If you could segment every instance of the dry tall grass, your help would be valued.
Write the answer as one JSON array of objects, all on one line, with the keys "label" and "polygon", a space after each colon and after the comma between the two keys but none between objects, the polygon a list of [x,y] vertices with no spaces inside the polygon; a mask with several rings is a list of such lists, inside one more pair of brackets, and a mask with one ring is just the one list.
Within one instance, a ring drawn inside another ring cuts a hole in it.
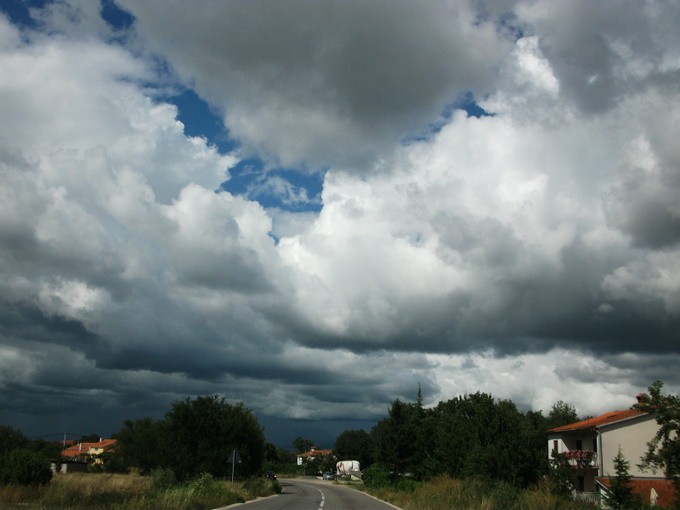
[{"label": "dry tall grass", "polygon": [[[208,474],[191,482],[160,490],[153,488],[150,477],[134,475],[104,474],[60,474],[54,476],[51,482],[44,487],[0,486],[0,510],[29,509],[49,509],[128,510],[132,508],[142,510],[206,510],[245,501],[264,494],[252,494],[252,485],[234,486],[227,482],[213,479]],[[274,489],[271,483],[263,483],[259,490],[274,494]]]},{"label": "dry tall grass", "polygon": [[583,503],[566,500],[555,495],[547,482],[541,483],[534,487],[522,490],[500,482],[493,482],[471,479],[462,480],[442,476],[419,485],[411,492],[401,492],[383,488],[377,489],[365,489],[371,494],[405,510],[448,510],[453,508],[460,510],[580,510],[593,508]]}]

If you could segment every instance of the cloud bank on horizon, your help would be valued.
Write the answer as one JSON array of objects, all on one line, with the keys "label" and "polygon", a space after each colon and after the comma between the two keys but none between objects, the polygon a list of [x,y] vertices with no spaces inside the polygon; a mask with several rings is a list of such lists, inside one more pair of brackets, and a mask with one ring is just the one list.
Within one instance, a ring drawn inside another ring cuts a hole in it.
[{"label": "cloud bank on horizon", "polygon": [[[233,401],[242,400],[260,415],[291,419],[368,420],[383,416],[390,399],[413,399],[419,383],[429,403],[480,389],[528,408],[546,410],[560,398],[587,415],[625,407],[654,379],[663,379],[671,390],[680,389],[680,157],[680,4],[658,0],[638,3],[541,0],[447,2],[286,0],[263,3],[162,0],[60,0],[29,8],[30,24],[0,11],[0,421],[32,430],[59,430],[78,419],[132,418],[162,412],[168,402],[193,395],[218,393]],[[169,95],[190,89],[209,105],[235,144],[228,152],[207,136],[189,136]],[[270,195],[318,203],[318,212],[288,210],[224,189],[240,163],[259,160],[259,186]],[[273,172],[279,168],[323,179],[319,198]],[[486,114],[473,117],[455,106],[471,96]],[[102,13],[120,8],[131,21],[116,27]]]}]

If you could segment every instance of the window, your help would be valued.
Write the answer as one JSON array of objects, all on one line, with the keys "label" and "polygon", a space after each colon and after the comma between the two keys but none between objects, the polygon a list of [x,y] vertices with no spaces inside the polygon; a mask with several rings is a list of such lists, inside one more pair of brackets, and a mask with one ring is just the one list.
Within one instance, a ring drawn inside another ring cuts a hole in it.
[{"label": "window", "polygon": [[583,449],[582,444],[582,440],[577,440],[576,443],[576,450],[581,450]]}]

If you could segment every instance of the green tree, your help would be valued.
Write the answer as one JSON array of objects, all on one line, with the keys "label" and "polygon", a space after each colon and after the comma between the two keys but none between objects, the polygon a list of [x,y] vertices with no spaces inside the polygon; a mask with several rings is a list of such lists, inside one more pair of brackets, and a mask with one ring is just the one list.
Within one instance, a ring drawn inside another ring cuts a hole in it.
[{"label": "green tree", "polygon": [[24,448],[28,446],[29,441],[21,431],[8,426],[0,426],[0,454],[2,454],[18,448]]},{"label": "green tree", "polygon": [[415,473],[419,471],[420,463],[423,459],[420,455],[423,450],[421,428],[424,416],[424,410],[419,404],[405,403],[398,400],[393,401],[388,413],[388,417],[381,420],[374,426],[371,432],[374,448],[375,461],[386,465],[396,475],[407,473]]},{"label": "green tree", "polygon": [[330,454],[316,455],[314,456],[305,463],[305,472],[315,475],[329,471],[335,472],[335,468],[336,460],[333,454],[329,453]]},{"label": "green tree", "polygon": [[36,439],[28,442],[26,449],[39,454],[48,459],[55,461],[60,460],[62,449],[62,444],[42,439]]},{"label": "green tree", "polygon": [[266,462],[272,462],[270,461],[278,462],[278,453],[275,445],[269,442],[265,442],[263,449],[263,460]]},{"label": "green tree", "polygon": [[341,433],[336,439],[333,450],[338,460],[355,460],[359,461],[361,468],[364,469],[370,466],[373,462],[373,453],[374,447],[372,437],[362,428],[357,430],[348,430]]},{"label": "green tree", "polygon": [[19,448],[3,453],[0,457],[0,484],[41,485],[48,483],[52,477],[52,473],[49,460],[40,454],[23,448]]},{"label": "green tree", "polygon": [[168,441],[165,421],[156,421],[148,417],[136,421],[126,420],[122,429],[112,436],[119,441],[112,459],[116,467],[124,466],[126,468],[134,467],[138,469],[144,474],[149,474],[153,469],[161,467],[170,467],[170,455],[169,450],[173,447]]},{"label": "green tree", "polygon": [[209,473],[215,476],[225,476],[231,473],[231,465],[226,463],[234,449],[238,451],[241,461],[237,469],[241,475],[247,477],[257,474],[261,469],[263,460],[265,439],[263,430],[253,413],[242,403],[231,405],[218,396],[203,396],[173,403],[172,408],[165,416],[168,443],[173,446],[166,454],[171,463],[163,467],[172,467],[180,480],[192,478],[202,473]]},{"label": "green tree", "polygon": [[294,448],[297,453],[304,453],[310,450],[313,445],[314,447],[314,441],[310,439],[306,439],[300,436],[299,436],[294,440],[293,440],[292,444]]},{"label": "green tree", "polygon": [[154,421],[150,417],[135,421],[126,421],[123,429],[113,436],[119,441],[116,456],[120,455],[119,463],[127,467],[136,467],[146,474],[157,468],[171,468],[179,480],[185,480],[203,473],[209,473],[214,476],[230,476],[232,467],[228,461],[233,450],[237,450],[241,461],[236,468],[238,475],[247,477],[257,474],[261,471],[265,448],[264,432],[253,413],[242,403],[231,405],[218,396],[202,396],[173,403],[170,410],[162,420]]},{"label": "green tree", "polygon": [[551,454],[550,464],[548,474],[548,479],[551,484],[553,492],[562,497],[569,498],[574,488],[572,476],[573,472],[568,460],[564,454],[560,454],[554,451]]},{"label": "green tree", "polygon": [[[535,463],[538,456],[534,448],[537,433],[531,421],[516,408],[515,404],[508,400],[495,400],[491,395],[479,392],[440,403],[433,411],[433,439],[437,447],[432,449],[432,461],[430,467],[432,474],[445,473],[453,477],[482,477],[505,481],[519,485],[527,485],[537,480],[539,476]],[[545,438],[539,451],[544,452]]]},{"label": "green tree", "polygon": [[531,460],[527,460],[529,464],[524,469],[524,478],[529,484],[533,480],[537,481],[549,472],[549,460],[546,454],[546,432],[549,428],[547,424],[547,419],[540,410],[526,412],[525,417],[526,424],[528,428],[529,442],[527,446],[530,452]]},{"label": "green tree", "polygon": [[648,387],[649,394],[641,397],[640,402],[633,407],[653,414],[659,427],[657,432],[648,445],[647,451],[643,457],[641,467],[663,470],[667,478],[673,481],[675,488],[675,496],[674,503],[676,509],[680,509],[680,397],[673,395],[662,395],[663,382],[657,380]]},{"label": "green tree", "polygon": [[277,458],[278,462],[285,464],[296,464],[296,454],[287,450],[283,448],[279,448],[277,451]]},{"label": "green tree", "polygon": [[548,415],[546,425],[548,430],[550,429],[577,422],[579,419],[575,407],[560,400],[553,405]]},{"label": "green tree", "polygon": [[632,490],[631,479],[629,471],[630,464],[625,458],[620,449],[613,460],[616,476],[609,478],[611,485],[607,498],[607,503],[611,506],[613,510],[629,510],[635,508],[638,504]]}]

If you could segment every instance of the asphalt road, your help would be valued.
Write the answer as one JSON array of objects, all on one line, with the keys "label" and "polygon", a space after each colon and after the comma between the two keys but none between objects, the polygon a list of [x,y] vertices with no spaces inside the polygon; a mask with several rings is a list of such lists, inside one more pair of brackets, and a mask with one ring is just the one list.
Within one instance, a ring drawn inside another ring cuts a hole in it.
[{"label": "asphalt road", "polygon": [[249,510],[395,510],[396,507],[375,499],[358,491],[341,485],[337,485],[330,481],[323,481],[313,478],[308,479],[278,479],[284,489],[281,494],[271,497],[246,503],[242,505],[234,506],[234,510],[238,509]]}]

